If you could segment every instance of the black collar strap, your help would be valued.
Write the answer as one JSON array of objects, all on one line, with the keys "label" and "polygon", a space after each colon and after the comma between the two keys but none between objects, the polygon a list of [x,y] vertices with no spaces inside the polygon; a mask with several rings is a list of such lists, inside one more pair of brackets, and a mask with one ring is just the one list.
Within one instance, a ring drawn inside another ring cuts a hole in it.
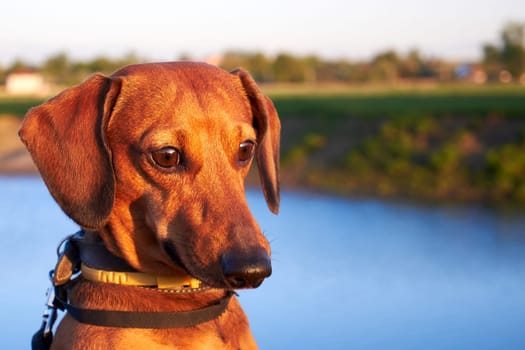
[{"label": "black collar strap", "polygon": [[68,303],[61,301],[67,311],[76,321],[97,326],[125,328],[139,328],[156,329],[192,327],[202,323],[210,321],[220,316],[226,309],[230,299],[234,293],[229,291],[226,296],[220,299],[215,303],[203,308],[189,311],[171,312],[143,312],[117,311],[86,309],[76,307]]}]

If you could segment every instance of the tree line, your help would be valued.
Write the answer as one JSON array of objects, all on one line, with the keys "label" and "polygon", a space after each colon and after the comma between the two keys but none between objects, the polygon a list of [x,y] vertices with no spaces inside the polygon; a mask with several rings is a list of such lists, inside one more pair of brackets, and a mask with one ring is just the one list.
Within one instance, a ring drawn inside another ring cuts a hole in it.
[{"label": "tree line", "polygon": [[[512,22],[505,25],[500,34],[500,40],[496,43],[487,43],[482,46],[482,59],[478,62],[471,62],[460,71],[456,63],[433,57],[426,57],[417,50],[412,50],[405,54],[401,54],[393,50],[387,50],[374,55],[371,59],[364,61],[352,61],[347,59],[327,60],[315,55],[300,56],[284,52],[271,56],[261,52],[231,51],[225,52],[216,63],[227,71],[241,66],[249,71],[258,82],[297,83],[313,83],[332,82],[351,83],[384,82],[393,83],[406,80],[429,80],[450,81],[467,78],[473,70],[481,70],[486,80],[500,80],[504,72],[507,81],[518,81],[525,72],[525,24]],[[52,83],[62,85],[69,85],[77,83],[93,72],[109,73],[124,65],[144,62],[149,60],[132,52],[116,59],[102,56],[86,61],[74,61],[65,52],[50,56],[38,68],[18,59],[6,68],[0,67],[0,82],[4,82],[6,77],[10,72],[30,69],[38,71]],[[192,60],[192,56],[184,55],[177,60]]]}]

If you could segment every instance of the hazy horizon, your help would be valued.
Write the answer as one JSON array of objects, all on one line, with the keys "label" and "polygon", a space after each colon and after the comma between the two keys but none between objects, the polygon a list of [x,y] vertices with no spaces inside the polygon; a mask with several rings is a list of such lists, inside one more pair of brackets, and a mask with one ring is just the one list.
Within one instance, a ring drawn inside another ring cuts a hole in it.
[{"label": "hazy horizon", "polygon": [[88,59],[100,55],[118,57],[130,52],[151,60],[172,60],[184,54],[200,59],[232,50],[260,51],[269,55],[284,52],[300,55],[314,54],[324,58],[366,59],[384,50],[392,49],[402,53],[416,48],[424,56],[463,60],[480,59],[483,43],[498,43],[502,27],[510,21],[525,22],[525,3],[512,0],[487,0],[483,1],[465,0],[460,3],[450,0],[438,2],[407,0],[392,2],[381,0],[355,3],[342,0],[328,0],[308,4],[294,0],[289,1],[267,0],[264,4],[256,5],[238,0],[223,2],[205,1],[181,4],[159,0],[150,0],[146,6],[136,1],[129,1],[124,6],[108,1],[94,0],[85,5],[58,0],[42,2],[34,0],[20,0],[15,2],[5,2],[0,12],[0,65],[6,65],[19,58],[30,63],[40,63],[53,54],[64,52],[74,59]]}]

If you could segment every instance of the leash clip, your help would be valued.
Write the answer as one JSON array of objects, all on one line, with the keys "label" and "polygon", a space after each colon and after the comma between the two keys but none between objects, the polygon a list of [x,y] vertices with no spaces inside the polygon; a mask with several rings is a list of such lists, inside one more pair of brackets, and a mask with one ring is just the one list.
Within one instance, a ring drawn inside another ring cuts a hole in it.
[{"label": "leash clip", "polygon": [[56,299],[55,290],[54,286],[52,286],[47,289],[46,294],[47,299],[45,304],[45,308],[42,315],[42,320],[43,336],[45,337],[49,335],[52,331],[52,329],[57,317],[57,308],[55,304]]}]

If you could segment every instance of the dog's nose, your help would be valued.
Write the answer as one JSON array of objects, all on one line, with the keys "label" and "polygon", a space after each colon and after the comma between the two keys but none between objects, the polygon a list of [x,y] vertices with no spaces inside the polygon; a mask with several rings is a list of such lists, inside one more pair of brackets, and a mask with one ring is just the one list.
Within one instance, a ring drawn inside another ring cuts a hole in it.
[{"label": "dog's nose", "polygon": [[264,249],[258,249],[253,251],[240,253],[238,250],[224,253],[221,259],[222,270],[226,280],[230,287],[235,289],[242,288],[255,288],[259,286],[265,278],[270,276],[272,271],[270,258]]}]

